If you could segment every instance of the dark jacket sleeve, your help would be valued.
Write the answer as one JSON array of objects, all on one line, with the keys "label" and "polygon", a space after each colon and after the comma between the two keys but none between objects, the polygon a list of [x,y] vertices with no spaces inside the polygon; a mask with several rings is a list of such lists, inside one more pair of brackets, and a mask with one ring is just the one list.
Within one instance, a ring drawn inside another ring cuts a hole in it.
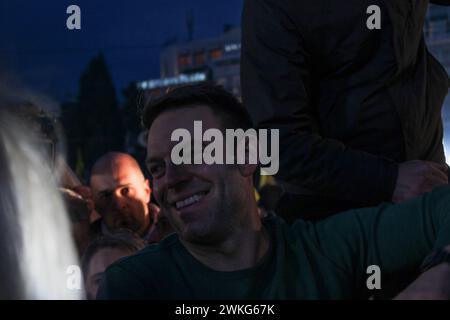
[{"label": "dark jacket sleeve", "polygon": [[387,159],[349,148],[339,141],[322,137],[319,132],[314,109],[311,102],[312,75],[311,70],[311,56],[305,45],[302,32],[290,16],[291,12],[281,7],[284,2],[279,0],[245,0],[242,21],[242,41],[241,78],[243,101],[255,124],[260,128],[280,129],[280,166],[278,178],[290,184],[305,188],[315,193],[360,202],[368,205],[391,199],[397,176],[398,168],[397,164]]},{"label": "dark jacket sleeve", "polygon": [[431,0],[430,2],[434,4],[446,6],[450,6],[450,0]]}]

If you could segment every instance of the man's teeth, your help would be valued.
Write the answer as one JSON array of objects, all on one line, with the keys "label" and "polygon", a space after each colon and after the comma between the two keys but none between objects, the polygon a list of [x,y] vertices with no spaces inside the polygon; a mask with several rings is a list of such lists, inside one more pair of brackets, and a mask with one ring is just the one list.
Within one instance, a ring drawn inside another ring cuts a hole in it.
[{"label": "man's teeth", "polygon": [[181,201],[176,202],[176,208],[179,209],[190,205],[199,201],[204,197],[204,194],[201,194],[199,193],[192,196]]}]

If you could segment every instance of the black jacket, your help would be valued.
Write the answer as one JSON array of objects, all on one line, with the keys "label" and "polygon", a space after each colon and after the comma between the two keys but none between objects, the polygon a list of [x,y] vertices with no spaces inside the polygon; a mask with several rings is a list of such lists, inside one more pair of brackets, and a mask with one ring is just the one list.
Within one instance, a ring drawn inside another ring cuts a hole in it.
[{"label": "black jacket", "polygon": [[[365,206],[391,200],[398,172],[398,163],[408,160],[417,159],[445,162],[442,143],[443,134],[441,110],[450,82],[446,71],[428,52],[424,41],[423,26],[429,2],[425,0],[314,0],[245,0],[242,23],[241,85],[244,103],[258,128],[275,128],[280,130],[280,168],[278,176],[287,190],[294,193],[349,201],[351,207]],[[382,30],[369,30],[366,26],[368,5],[380,5],[382,12]],[[435,3],[450,5],[450,1],[439,0]]]}]

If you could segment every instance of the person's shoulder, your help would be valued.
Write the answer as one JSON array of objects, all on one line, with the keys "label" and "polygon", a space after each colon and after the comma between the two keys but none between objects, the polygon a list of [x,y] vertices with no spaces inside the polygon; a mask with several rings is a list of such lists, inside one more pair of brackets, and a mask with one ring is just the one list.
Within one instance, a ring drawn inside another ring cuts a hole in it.
[{"label": "person's shoulder", "polygon": [[148,245],[148,246],[132,255],[120,259],[111,265],[108,269],[116,268],[128,271],[138,271],[137,269],[143,269],[153,268],[164,265],[165,261],[170,258],[174,250],[177,250],[177,248],[180,244],[178,237],[179,236],[175,233],[168,236],[158,243]]},{"label": "person's shoulder", "polygon": [[263,220],[265,225],[270,229],[271,229],[277,240],[283,240],[290,244],[294,244],[300,241],[304,242],[308,242],[317,237],[319,231],[316,227],[326,220],[330,220],[330,218],[317,221],[312,221],[300,219],[296,219],[292,224],[288,224],[283,218],[274,214],[266,216]]},{"label": "person's shoulder", "polygon": [[156,244],[152,244],[138,252],[130,256],[122,258],[110,265],[106,270],[104,274],[97,298],[100,299],[153,299],[160,284],[161,279],[170,279],[168,273],[173,272],[168,267],[172,258],[173,252],[177,250],[177,244],[181,245],[176,234],[172,234]]},{"label": "person's shoulder", "polygon": [[297,235],[301,235],[303,230],[307,229],[309,227],[309,223],[305,221],[300,219],[296,220],[293,224],[289,224],[281,217],[277,215],[273,212],[272,212],[263,218],[264,225],[272,232],[277,239],[283,238],[287,239],[291,239]]},{"label": "person's shoulder", "polygon": [[291,225],[286,222],[281,216],[277,215],[277,213],[273,211],[269,211],[263,218],[263,223],[271,228],[279,229],[280,230],[284,230],[285,232],[289,232],[293,230],[298,229],[307,228],[310,224],[309,222],[304,220],[300,219],[295,220]]}]

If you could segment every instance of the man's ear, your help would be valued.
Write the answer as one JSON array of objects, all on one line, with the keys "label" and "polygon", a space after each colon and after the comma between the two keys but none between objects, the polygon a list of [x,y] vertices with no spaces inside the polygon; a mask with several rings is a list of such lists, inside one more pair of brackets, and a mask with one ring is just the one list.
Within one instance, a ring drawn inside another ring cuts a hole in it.
[{"label": "man's ear", "polygon": [[146,198],[146,203],[149,203],[151,198],[151,193],[152,191],[150,187],[149,179],[145,179],[144,183],[144,187]]},{"label": "man's ear", "polygon": [[240,172],[244,177],[248,177],[253,175],[258,168],[258,160],[259,162],[258,156],[257,141],[256,139],[256,144],[254,140],[247,141],[247,139],[243,139],[240,143],[245,143],[245,164],[238,164],[238,167]]},{"label": "man's ear", "polygon": [[253,175],[258,168],[258,165],[256,164],[241,164],[237,165],[240,172],[242,176],[247,177],[249,177]]}]

